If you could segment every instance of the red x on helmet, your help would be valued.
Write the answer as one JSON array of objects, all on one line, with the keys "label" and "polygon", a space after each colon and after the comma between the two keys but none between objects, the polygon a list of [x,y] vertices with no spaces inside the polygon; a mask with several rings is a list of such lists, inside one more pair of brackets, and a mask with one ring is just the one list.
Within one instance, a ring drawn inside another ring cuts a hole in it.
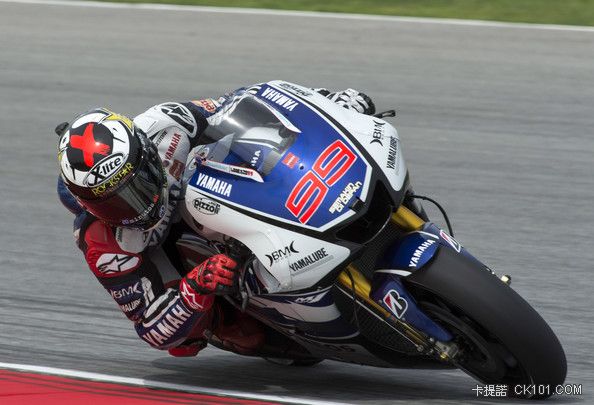
[{"label": "red x on helmet", "polygon": [[164,215],[167,203],[167,189],[166,176],[157,149],[140,129],[136,128],[132,121],[128,118],[105,109],[96,109],[80,115],[61,136],[58,147],[59,151],[58,157],[62,176],[67,187],[85,209],[98,218],[111,225],[134,227],[146,230],[156,225]]}]

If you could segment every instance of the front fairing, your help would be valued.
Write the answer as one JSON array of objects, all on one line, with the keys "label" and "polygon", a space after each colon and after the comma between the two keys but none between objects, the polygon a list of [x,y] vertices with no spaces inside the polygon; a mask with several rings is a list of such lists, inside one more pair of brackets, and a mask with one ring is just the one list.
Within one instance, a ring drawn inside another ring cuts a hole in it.
[{"label": "front fairing", "polygon": [[[370,152],[376,145],[371,143],[376,119],[344,109],[311,90],[284,82],[271,82],[262,86],[256,95],[244,93],[233,98],[222,109],[221,115],[210,119],[211,125],[204,135],[210,142],[196,149],[192,161],[188,161],[186,207],[193,220],[201,226],[239,240],[253,252],[265,268],[279,283],[277,290],[308,288],[353,258],[374,236],[374,231],[363,239],[359,230],[374,220],[373,229],[381,229],[392,211],[403,199],[406,169],[403,160],[399,160],[400,178],[393,173],[388,179],[385,170],[387,156]],[[383,146],[388,147],[386,139],[397,136],[395,129],[386,123],[382,132]],[[388,197],[378,200],[376,190],[387,189]],[[373,217],[378,208],[388,208],[381,219]]]},{"label": "front fairing", "polygon": [[[204,163],[190,182],[205,191],[209,191],[223,198],[228,202],[256,212],[277,221],[315,230],[325,230],[353,215],[354,212],[334,203],[341,197],[347,203],[359,199],[364,199],[368,192],[371,167],[352,144],[313,111],[300,104],[294,106],[290,114],[284,114],[257,97],[245,95],[236,99],[227,117],[215,125],[210,126],[205,133],[206,137],[218,141],[197,148],[198,163]],[[256,171],[261,178],[261,182],[240,178],[213,168],[212,161]],[[227,195],[207,186],[204,176],[215,176],[231,185],[232,191]],[[333,161],[339,153],[346,157],[340,162]],[[317,162],[320,167],[321,176],[315,172]]]}]

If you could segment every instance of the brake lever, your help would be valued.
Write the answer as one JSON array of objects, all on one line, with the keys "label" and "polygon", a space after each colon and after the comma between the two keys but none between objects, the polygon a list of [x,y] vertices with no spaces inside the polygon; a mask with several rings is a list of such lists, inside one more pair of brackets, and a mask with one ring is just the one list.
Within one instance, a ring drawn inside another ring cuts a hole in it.
[{"label": "brake lever", "polygon": [[386,111],[374,114],[373,116],[377,118],[394,117],[396,116],[396,111],[392,109]]}]

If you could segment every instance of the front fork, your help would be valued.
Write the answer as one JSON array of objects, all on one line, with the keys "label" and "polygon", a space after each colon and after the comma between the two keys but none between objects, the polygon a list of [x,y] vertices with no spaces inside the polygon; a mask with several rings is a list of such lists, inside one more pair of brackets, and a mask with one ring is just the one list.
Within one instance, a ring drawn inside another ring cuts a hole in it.
[{"label": "front fork", "polygon": [[[353,290],[355,294],[376,312],[382,315],[386,321],[402,332],[416,345],[419,352],[427,354],[436,354],[444,361],[453,360],[459,350],[456,344],[452,342],[451,334],[426,316],[416,305],[415,301],[403,286],[397,271],[390,272],[380,275],[389,278],[382,284],[372,286],[368,279],[351,264],[338,276],[338,282],[349,290]],[[391,218],[391,222],[399,228],[406,232],[418,231],[424,226],[425,222],[409,209],[401,205]]]}]

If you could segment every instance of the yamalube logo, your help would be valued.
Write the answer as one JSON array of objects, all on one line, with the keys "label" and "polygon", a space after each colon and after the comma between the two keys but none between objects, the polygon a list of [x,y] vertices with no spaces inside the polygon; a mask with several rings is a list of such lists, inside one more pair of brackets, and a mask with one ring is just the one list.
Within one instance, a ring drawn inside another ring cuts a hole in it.
[{"label": "yamalube logo", "polygon": [[214,215],[218,214],[220,209],[220,205],[214,201],[206,198],[198,198],[194,200],[194,208],[201,213],[208,215]]},{"label": "yamalube logo", "polygon": [[90,187],[94,187],[101,184],[112,176],[123,166],[126,161],[126,157],[121,153],[115,153],[103,159],[93,166],[83,180],[83,185]]},{"label": "yamalube logo", "polygon": [[326,252],[325,247],[315,251],[304,257],[289,265],[290,268],[295,274],[304,271],[314,265],[320,265],[333,258],[334,257]]}]

